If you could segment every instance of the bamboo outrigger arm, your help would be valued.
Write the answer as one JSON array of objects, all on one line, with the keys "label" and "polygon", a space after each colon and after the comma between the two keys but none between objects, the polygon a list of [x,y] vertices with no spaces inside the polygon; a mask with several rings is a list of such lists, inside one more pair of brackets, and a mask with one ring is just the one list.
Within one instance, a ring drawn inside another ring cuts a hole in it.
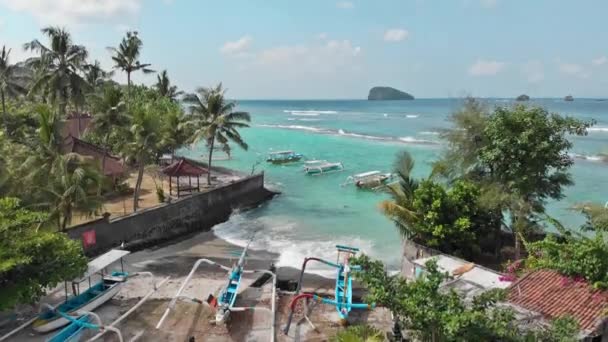
[{"label": "bamboo outrigger arm", "polygon": [[217,266],[227,271],[231,271],[231,268],[225,266],[215,262],[208,259],[200,259],[195,262],[193,267],[188,275],[170,302],[168,306],[163,315],[157,324],[155,329],[160,329],[165,320],[169,313],[173,310],[178,299],[182,299],[186,298],[192,300],[192,298],[180,295],[186,287],[189,282],[196,271],[203,262],[208,264]]}]

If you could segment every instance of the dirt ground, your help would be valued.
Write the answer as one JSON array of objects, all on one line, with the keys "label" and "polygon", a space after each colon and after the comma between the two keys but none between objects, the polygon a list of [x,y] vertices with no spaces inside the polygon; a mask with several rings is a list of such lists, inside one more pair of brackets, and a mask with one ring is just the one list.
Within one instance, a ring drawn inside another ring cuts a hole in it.
[{"label": "dirt ground", "polygon": [[[212,232],[206,232],[172,243],[140,251],[125,257],[125,268],[131,275],[140,272],[152,272],[154,277],[140,276],[130,278],[116,297],[96,310],[105,325],[111,323],[135,304],[152,288],[152,284],[170,276],[169,281],[152,295],[150,299],[118,325],[125,342],[141,333],[137,341],[193,341],[227,341],[270,341],[272,318],[270,314],[272,286],[270,280],[260,287],[251,286],[258,277],[254,274],[247,274],[243,277],[236,303],[237,307],[254,307],[258,309],[241,312],[232,312],[228,323],[216,326],[210,322],[214,314],[206,305],[188,301],[179,301],[159,330],[155,329],[156,325],[174,294],[178,290],[197,259],[205,257],[227,266],[233,265],[242,249],[216,237]],[[338,323],[338,315],[333,306],[319,304],[311,305],[310,318],[316,330],[303,317],[303,303],[298,306],[288,336],[283,333],[289,312],[292,294],[277,291],[275,335],[277,341],[326,341],[342,328]],[[210,294],[216,294],[226,281],[226,272],[208,264],[203,264],[182,293],[203,301]],[[350,324],[369,324],[388,332],[392,325],[389,311],[381,308],[370,310],[352,310],[349,320]],[[251,250],[248,254],[246,270],[267,269],[277,260],[277,255],[263,251]],[[331,296],[334,280],[307,273],[302,291],[312,291]],[[38,335],[28,328],[7,341],[37,342],[46,340],[54,334]],[[298,270],[281,268],[277,271],[279,283],[297,278]],[[43,300],[49,303],[56,303],[62,300],[63,287],[61,286]],[[101,341],[118,341],[116,335],[107,333]],[[10,328],[6,327],[0,334],[6,333]],[[360,293],[360,289],[354,288],[355,294]],[[120,267],[118,263],[114,268]]]},{"label": "dirt ground", "polygon": [[[71,226],[76,225],[100,218],[103,213],[109,213],[112,218],[119,217],[133,212],[133,197],[131,193],[128,195],[114,197],[105,201],[98,215],[91,216],[75,214],[72,219]],[[156,186],[162,186],[165,196],[169,196],[169,182],[168,177],[162,177],[154,176],[151,172],[145,171],[142,182],[139,203],[139,208],[142,209],[153,207],[159,205],[158,197],[156,193]],[[211,187],[207,187],[207,181],[206,176],[200,178],[199,181],[201,192],[222,184],[239,178],[237,176],[229,174],[222,174],[217,172],[212,174],[213,178]],[[134,188],[137,180],[137,171],[131,171],[126,181],[130,188]],[[179,181],[183,184],[188,184],[188,179],[184,177]],[[195,177],[191,181],[194,186],[197,181]]]}]

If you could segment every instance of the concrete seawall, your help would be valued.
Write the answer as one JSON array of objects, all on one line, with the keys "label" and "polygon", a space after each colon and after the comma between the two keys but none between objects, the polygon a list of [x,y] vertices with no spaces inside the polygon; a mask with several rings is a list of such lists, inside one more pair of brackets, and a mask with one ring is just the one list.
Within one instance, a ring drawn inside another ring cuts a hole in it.
[{"label": "concrete seawall", "polygon": [[82,241],[85,254],[89,256],[95,256],[123,243],[128,246],[129,250],[135,250],[149,245],[181,236],[189,233],[207,231],[217,224],[227,220],[234,209],[255,207],[272,197],[275,193],[269,191],[264,188],[264,174],[259,174],[219,187],[210,191],[183,198],[151,208],[144,209],[135,213],[113,219],[106,217],[79,225],[71,228],[67,233],[70,238]]}]

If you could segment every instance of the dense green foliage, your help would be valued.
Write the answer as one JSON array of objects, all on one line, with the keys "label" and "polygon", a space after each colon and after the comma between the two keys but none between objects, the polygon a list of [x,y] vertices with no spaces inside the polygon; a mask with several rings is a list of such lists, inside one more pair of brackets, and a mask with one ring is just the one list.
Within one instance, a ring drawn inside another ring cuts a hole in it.
[{"label": "dense green foliage", "polygon": [[550,199],[557,200],[563,198],[563,188],[572,184],[572,180],[569,170],[574,161],[568,154],[573,145],[568,136],[573,134],[580,135],[586,134],[588,127],[594,123],[549,113],[544,108],[519,105],[511,107],[497,107],[491,112],[479,102],[469,99],[461,110],[453,114],[451,119],[455,127],[444,132],[442,136],[448,143],[448,148],[442,157],[434,166],[434,174],[452,182],[461,179],[469,179],[479,184],[485,205],[499,212],[508,213],[511,221],[508,226],[514,234],[515,246],[515,259],[519,258],[520,253],[519,236],[526,236],[539,229],[538,223],[544,213],[546,201]]},{"label": "dense green foliage", "polygon": [[447,253],[457,254],[472,259],[480,253],[479,245],[480,241],[496,234],[500,228],[500,216],[481,203],[481,189],[477,184],[468,180],[456,180],[449,187],[429,179],[419,180],[414,180],[409,176],[413,167],[413,160],[407,152],[402,152],[398,157],[395,164],[395,171],[400,181],[390,186],[392,200],[383,202],[380,207],[386,215],[395,221],[401,232],[405,237]]},{"label": "dense green foliage", "polygon": [[353,325],[355,326],[350,326],[345,329],[338,332],[334,337],[329,340],[332,342],[382,342],[385,340],[381,331],[367,325]]},{"label": "dense green foliage", "polygon": [[356,278],[364,284],[368,291],[367,301],[374,302],[387,308],[393,313],[401,326],[417,340],[438,342],[449,341],[548,341],[574,341],[578,328],[572,319],[564,317],[547,329],[524,332],[517,327],[514,314],[511,310],[497,305],[504,296],[503,292],[495,290],[486,292],[476,297],[468,304],[453,290],[443,290],[441,286],[449,276],[440,272],[434,260],[428,262],[423,276],[413,281],[407,281],[398,275],[388,275],[382,263],[364,255],[351,260],[355,264],[361,265],[362,270],[355,273]]},{"label": "dense green foliage", "polygon": [[0,310],[9,308],[18,303],[26,303],[36,301],[44,292],[45,288],[54,286],[65,279],[71,279],[81,275],[86,268],[86,259],[83,255],[79,242],[74,241],[63,235],[39,229],[39,226],[48,219],[45,213],[30,211],[20,206],[18,200],[14,198],[0,198]]}]

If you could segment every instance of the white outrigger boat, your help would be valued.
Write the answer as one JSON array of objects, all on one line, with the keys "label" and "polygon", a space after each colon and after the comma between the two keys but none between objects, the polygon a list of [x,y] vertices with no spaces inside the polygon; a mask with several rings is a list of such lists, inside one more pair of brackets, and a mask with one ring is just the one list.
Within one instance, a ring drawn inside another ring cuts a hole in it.
[{"label": "white outrigger boat", "polygon": [[387,185],[392,178],[392,173],[383,173],[379,171],[370,171],[366,172],[349,176],[346,181],[343,185],[353,184],[359,188],[364,189],[377,189]]},{"label": "white outrigger boat", "polygon": [[304,166],[304,170],[307,174],[314,175],[318,175],[327,173],[332,172],[343,171],[344,169],[342,162],[329,162],[325,160],[313,160],[311,161],[307,161]]},{"label": "white outrigger boat", "polygon": [[[56,307],[52,310],[46,310],[40,313],[32,326],[33,330],[39,333],[46,333],[57,329],[66,325],[71,322],[60,313],[67,315],[80,311],[91,312],[109,300],[117,294],[129,276],[124,270],[122,258],[131,252],[123,250],[111,250],[89,262],[87,271],[82,278],[71,281],[72,286],[73,296],[68,298],[67,291],[67,281],[64,285],[66,286],[66,298],[64,302]],[[104,269],[118,260],[121,262],[121,271],[115,271],[107,275]],[[80,294],[80,284],[87,279],[89,282],[89,288]],[[100,274],[102,278],[98,283],[91,285],[91,277],[96,274]]]},{"label": "white outrigger boat", "polygon": [[290,150],[282,151],[273,152],[269,153],[266,161],[273,164],[282,164],[295,162],[300,161],[303,157],[303,155]]}]

